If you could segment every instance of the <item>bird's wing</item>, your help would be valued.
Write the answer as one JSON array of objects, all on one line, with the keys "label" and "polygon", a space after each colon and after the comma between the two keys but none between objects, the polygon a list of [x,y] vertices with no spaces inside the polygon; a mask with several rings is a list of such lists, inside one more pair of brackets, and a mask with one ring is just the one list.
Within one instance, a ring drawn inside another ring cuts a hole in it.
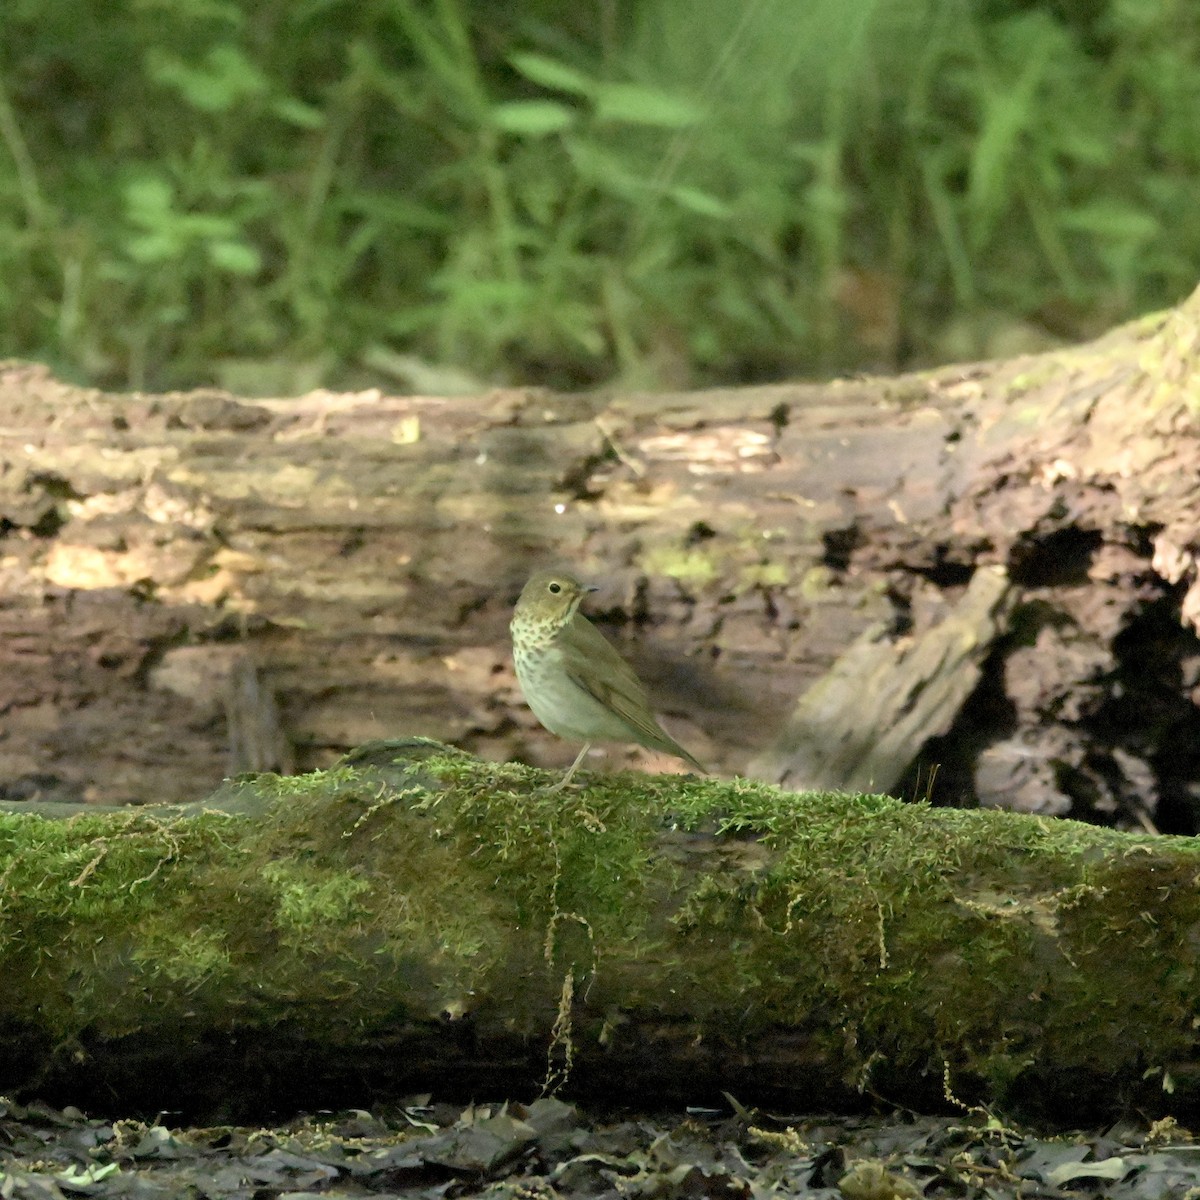
[{"label": "bird's wing", "polygon": [[678,756],[704,772],[705,768],[661,728],[654,716],[645,690],[634,671],[602,634],[583,615],[575,614],[570,631],[570,639],[563,639],[562,652],[565,670],[574,683],[616,714],[636,732],[633,740]]},{"label": "bird's wing", "polygon": [[[605,637],[582,614],[575,614],[567,637],[560,639],[565,668],[576,684],[625,717],[624,706],[648,708],[648,699],[644,688],[633,669]],[[619,708],[614,699],[625,702]]]}]

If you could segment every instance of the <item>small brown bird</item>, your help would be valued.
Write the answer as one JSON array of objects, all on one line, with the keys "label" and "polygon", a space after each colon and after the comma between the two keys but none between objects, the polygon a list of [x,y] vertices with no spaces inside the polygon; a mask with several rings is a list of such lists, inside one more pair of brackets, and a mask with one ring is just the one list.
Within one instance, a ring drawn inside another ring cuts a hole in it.
[{"label": "small brown bird", "polygon": [[653,714],[645,690],[634,672],[614,648],[577,609],[585,595],[599,589],[585,586],[566,572],[544,571],[534,574],[521,593],[510,624],[517,678],[527,702],[541,724],[557,736],[585,744],[562,780],[549,790],[557,791],[568,784],[594,741],[632,742],[675,755],[705,774],[702,764],[663,730]]}]

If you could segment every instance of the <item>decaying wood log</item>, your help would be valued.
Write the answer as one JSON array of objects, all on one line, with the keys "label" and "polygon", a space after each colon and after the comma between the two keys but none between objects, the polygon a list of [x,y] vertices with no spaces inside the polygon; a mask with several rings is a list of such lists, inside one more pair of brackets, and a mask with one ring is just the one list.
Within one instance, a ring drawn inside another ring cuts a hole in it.
[{"label": "decaying wood log", "polygon": [[[647,680],[670,729],[726,775],[758,769],[815,786],[870,774],[878,763],[838,764],[826,779],[796,749],[814,740],[797,726],[820,700],[823,720],[850,728],[858,697],[832,685],[855,670],[867,630],[900,662],[954,615],[979,567],[1004,568],[1012,601],[945,695],[966,701],[948,730],[946,704],[876,731],[917,760],[896,791],[923,793],[913,774],[938,767],[933,797],[1184,831],[1200,826],[1200,649],[1198,383],[1199,292],[1174,311],[1131,324],[1088,346],[1009,362],[950,368],[907,378],[615,398],[508,392],[466,399],[322,394],[246,403],[218,393],[112,396],[65,386],[34,366],[0,370],[0,713],[0,793],[11,798],[159,801],[203,796],[235,764],[319,766],[370,738],[411,732],[438,737],[491,756],[564,764],[575,750],[541,732],[518,698],[508,659],[506,625],[513,599],[533,567],[564,559],[603,588],[592,609]],[[249,662],[261,713],[230,705]],[[786,714],[813,685],[822,685],[788,723]],[[890,750],[889,775],[905,754]]]},{"label": "decaying wood log", "polygon": [[986,1102],[1011,1112],[1086,1123],[1130,1105],[1192,1123],[1200,1113],[1200,1034],[1194,1018],[1200,975],[1200,844],[1012,813],[930,808],[877,796],[781,793],[762,783],[596,774],[580,794],[537,793],[546,774],[414,742],[368,747],[328,774],[231,782],[207,803],[180,810],[84,808],[58,821],[9,803],[0,831],[0,1093],[70,1099],[102,1110],[167,1107],[206,1114],[363,1103],[433,1089],[440,1098],[528,1095],[547,1081],[571,1094],[706,1104],[729,1091],[743,1102],[793,1112],[883,1100],[925,1108]]},{"label": "decaying wood log", "polygon": [[887,638],[883,626],[867,631],[801,699],[775,749],[751,765],[751,774],[794,786],[816,786],[854,791],[889,792],[912,764],[914,746],[947,733],[978,682],[982,666],[1007,623],[1014,595],[1005,571],[995,566],[980,568],[954,608],[918,638]]}]

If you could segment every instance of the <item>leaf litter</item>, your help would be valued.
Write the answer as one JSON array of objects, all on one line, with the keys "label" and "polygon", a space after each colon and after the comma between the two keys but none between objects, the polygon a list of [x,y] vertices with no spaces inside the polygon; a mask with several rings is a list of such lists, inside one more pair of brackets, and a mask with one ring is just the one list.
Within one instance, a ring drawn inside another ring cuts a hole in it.
[{"label": "leaf litter", "polygon": [[78,1110],[0,1100],[0,1200],[72,1200],[77,1197],[141,1200],[349,1200],[360,1197],[448,1200],[477,1196],[492,1200],[763,1200],[776,1197],[829,1200],[1048,1200],[1053,1197],[1124,1200],[1200,1199],[1200,1143],[1170,1119],[1150,1125],[1129,1121],[1099,1133],[1039,1134],[1007,1126],[983,1113],[969,1117],[772,1117],[731,1102],[734,1111],[699,1109],[680,1114],[591,1116],[556,1098],[463,1107],[418,1098],[402,1106],[300,1117],[272,1129],[225,1125],[186,1129],[158,1121],[90,1118]]}]

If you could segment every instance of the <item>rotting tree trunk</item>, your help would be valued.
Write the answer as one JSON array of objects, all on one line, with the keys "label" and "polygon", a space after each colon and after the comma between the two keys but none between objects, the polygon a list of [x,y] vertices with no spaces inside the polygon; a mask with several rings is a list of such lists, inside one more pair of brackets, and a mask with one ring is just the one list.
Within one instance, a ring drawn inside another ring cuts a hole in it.
[{"label": "rotting tree trunk", "polygon": [[1193,1018],[1200,980],[1200,846],[1192,839],[1135,835],[1027,815],[934,808],[880,797],[782,793],[761,784],[622,776],[577,795],[536,793],[542,774],[412,742],[365,747],[345,771],[232,783],[208,803],[182,810],[86,809],[67,821],[9,809],[0,820],[0,1091],[112,1108],[168,1108],[231,1119],[278,1105],[327,1107],[431,1089],[441,1098],[527,1095],[545,1080],[590,1097],[712,1103],[724,1089],[744,1102],[792,1112],[882,1100],[923,1108],[983,1101],[1023,1115],[1086,1123],[1130,1105],[1192,1123],[1200,1114],[1200,1033]]},{"label": "rotting tree trunk", "polygon": [[[575,752],[538,729],[519,699],[509,665],[506,625],[514,596],[533,567],[564,559],[603,588],[591,608],[647,680],[671,731],[725,774],[750,770],[793,786],[843,786],[865,778],[898,791],[934,797],[1190,832],[1200,805],[1200,653],[1198,381],[1199,292],[1174,311],[1129,325],[1088,346],[1010,362],[951,368],[903,378],[606,399],[513,391],[468,399],[316,394],[293,400],[241,402],[220,394],[110,396],[63,386],[35,367],[0,371],[0,713],[0,794],[12,797],[156,801],[199,797],[231,770],[319,766],[372,737],[419,732],[492,756],[564,763]],[[1009,587],[980,608],[967,589],[980,566],[1004,571]],[[951,649],[945,624],[958,622],[976,644]]]}]

